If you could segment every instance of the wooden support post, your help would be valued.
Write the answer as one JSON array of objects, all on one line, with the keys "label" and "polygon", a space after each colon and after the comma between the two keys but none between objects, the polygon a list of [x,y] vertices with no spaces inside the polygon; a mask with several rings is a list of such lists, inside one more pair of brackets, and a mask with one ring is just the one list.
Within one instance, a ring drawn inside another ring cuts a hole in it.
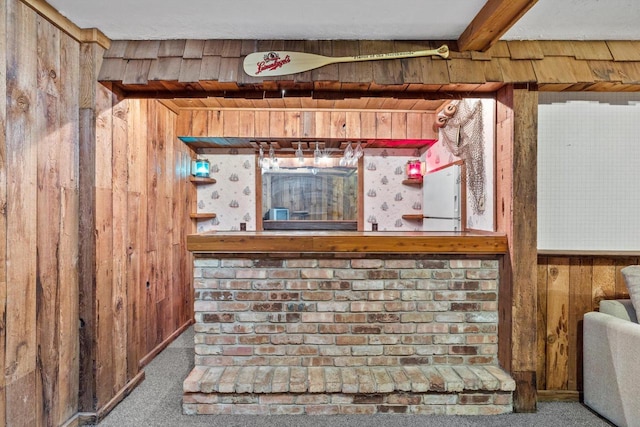
[{"label": "wooden support post", "polygon": [[514,397],[514,411],[519,412],[536,412],[536,354],[537,249],[537,118],[538,94],[534,87],[507,86],[498,92],[497,103],[497,204],[498,208],[497,219],[498,230],[506,233],[508,237],[509,251],[503,262],[499,308],[500,318],[499,341],[499,356],[502,366],[509,371],[516,381],[517,387]]}]

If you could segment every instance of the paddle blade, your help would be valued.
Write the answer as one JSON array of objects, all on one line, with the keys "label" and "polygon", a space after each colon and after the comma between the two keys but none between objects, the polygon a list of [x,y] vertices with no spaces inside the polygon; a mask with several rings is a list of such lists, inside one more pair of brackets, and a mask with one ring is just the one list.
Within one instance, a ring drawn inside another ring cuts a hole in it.
[{"label": "paddle blade", "polygon": [[252,53],[246,56],[243,63],[244,70],[248,75],[256,77],[262,77],[279,76],[297,73],[306,71],[326,65],[332,62],[332,58],[308,53],[287,51],[272,51],[270,52],[260,52]]}]

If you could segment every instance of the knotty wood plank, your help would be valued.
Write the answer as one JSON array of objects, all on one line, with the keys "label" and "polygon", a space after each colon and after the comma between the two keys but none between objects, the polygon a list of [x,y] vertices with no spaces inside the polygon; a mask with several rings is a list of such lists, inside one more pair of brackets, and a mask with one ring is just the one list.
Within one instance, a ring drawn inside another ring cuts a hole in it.
[{"label": "knotty wood plank", "polygon": [[346,112],[342,111],[332,111],[330,114],[330,134],[331,138],[335,138],[342,139],[346,137]]},{"label": "knotty wood plank", "polygon": [[114,390],[121,390],[128,382],[127,369],[128,346],[127,307],[128,303],[126,266],[127,262],[127,220],[129,213],[127,204],[128,166],[127,148],[128,142],[128,106],[129,102],[118,102],[114,99],[112,126],[112,255],[112,290],[113,294],[111,303],[113,320],[113,346],[112,350],[114,361]]},{"label": "knotty wood plank", "polygon": [[239,125],[238,136],[243,137],[247,137],[252,138],[255,134],[254,126],[255,120],[255,111],[239,111]]},{"label": "knotty wood plank", "polygon": [[283,117],[284,121],[283,132],[283,136],[286,138],[298,138],[300,134],[300,111],[285,111]]},{"label": "knotty wood plank", "polygon": [[347,111],[345,114],[345,137],[349,139],[359,139],[361,136],[361,111]]},{"label": "knotty wood plank", "polygon": [[36,394],[36,360],[37,344],[36,323],[37,214],[37,182],[34,174],[25,169],[24,165],[37,165],[37,133],[33,131],[36,127],[37,83],[37,33],[35,13],[21,2],[9,1],[2,4],[6,10],[6,50],[1,54],[6,56],[6,92],[7,96],[6,115],[6,157],[3,161],[6,172],[6,241],[11,243],[6,246],[6,303],[4,328],[5,332],[4,372],[6,421],[10,423],[18,421],[27,425],[35,425],[39,407],[31,400]]},{"label": "knotty wood plank", "polygon": [[592,306],[592,310],[597,311],[599,306],[599,302],[603,299],[615,299],[615,290],[616,276],[615,263],[611,258],[603,257],[595,257],[593,261]]},{"label": "knotty wood plank", "polygon": [[224,112],[224,119],[223,136],[237,136],[239,131],[239,111],[235,110],[228,110]]},{"label": "knotty wood plank", "polygon": [[381,139],[390,138],[392,137],[391,128],[392,123],[391,122],[391,113],[387,112],[376,112],[376,138]]},{"label": "knotty wood plank", "polygon": [[582,390],[582,376],[583,318],[585,313],[591,311],[591,307],[592,303],[591,299],[592,291],[591,287],[592,279],[592,258],[588,257],[569,257],[570,267],[570,291],[569,295],[570,299],[569,314],[569,346],[567,354],[568,360],[568,381],[567,388],[570,390]]},{"label": "knotty wood plank", "polygon": [[209,111],[207,115],[207,136],[224,136],[224,111],[215,110],[213,111]]},{"label": "knotty wood plank", "polygon": [[568,383],[569,318],[569,289],[570,271],[568,258],[556,258],[550,257],[548,273],[548,293],[554,296],[547,301],[547,369],[546,376],[548,389],[558,389],[563,390],[567,389]]},{"label": "knotty wood plank", "polygon": [[[7,79],[5,74],[0,80],[0,99],[0,206],[6,206],[7,202],[7,125]],[[6,212],[3,211],[0,215],[0,319],[6,319],[7,295],[7,229]],[[0,70],[7,70],[7,9],[4,2],[0,9],[0,34],[4,34],[0,39],[0,61]],[[0,425],[6,425],[6,388],[5,375],[0,375]],[[5,372],[6,350],[6,328],[0,328],[0,352],[3,356],[0,359],[0,372]]]},{"label": "knotty wood plank", "polygon": [[536,381],[537,389],[542,390],[546,389],[546,373],[547,351],[547,312],[548,278],[548,257],[538,257],[537,280],[537,294],[538,298],[537,307],[537,358]]},{"label": "knotty wood plank", "polygon": [[407,139],[407,114],[403,112],[399,113],[393,112],[391,115],[391,137],[394,139]]},{"label": "knotty wood plank", "polygon": [[61,140],[57,130],[61,127],[58,111],[65,108],[59,101],[60,51],[60,31],[39,15],[36,19],[37,28],[38,62],[38,84],[34,134],[37,142],[37,212],[47,212],[46,216],[39,215],[37,219],[36,240],[37,238],[36,303],[37,310],[36,325],[39,363],[37,367],[36,384],[36,396],[42,396],[34,404],[38,419],[52,425],[57,423],[56,416],[59,410],[58,389],[59,349],[60,312],[59,287],[61,283],[59,275],[59,260],[59,248],[61,237],[61,200],[59,170],[74,167],[60,159],[61,152],[60,145],[69,143]]},{"label": "knotty wood plank", "polygon": [[96,259],[95,272],[95,286],[96,322],[94,334],[95,344],[98,350],[96,354],[96,364],[103,368],[95,371],[96,385],[95,404],[97,409],[106,404],[113,398],[114,385],[115,353],[99,350],[103,348],[113,348],[114,344],[113,303],[113,220],[113,196],[112,192],[113,178],[113,144],[112,131],[113,125],[112,108],[113,104],[112,93],[101,85],[97,85],[96,108],[99,113],[96,123],[96,172],[95,208],[95,255]]},{"label": "knotty wood plank", "polygon": [[208,124],[209,116],[208,111],[204,110],[193,110],[192,113],[190,133],[188,134],[191,136],[209,136],[208,132],[209,122]]}]

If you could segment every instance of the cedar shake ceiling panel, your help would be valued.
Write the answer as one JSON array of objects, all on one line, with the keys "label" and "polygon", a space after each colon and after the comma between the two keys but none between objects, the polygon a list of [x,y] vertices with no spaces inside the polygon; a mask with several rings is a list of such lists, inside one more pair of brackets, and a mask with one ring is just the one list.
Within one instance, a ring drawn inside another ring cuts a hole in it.
[{"label": "cedar shake ceiling panel", "polygon": [[204,40],[187,40],[184,48],[184,52],[182,56],[185,59],[198,59],[202,58],[203,54],[204,44]]},{"label": "cedar shake ceiling panel", "polygon": [[184,53],[185,46],[187,41],[183,39],[181,40],[161,40],[158,52],[158,57],[182,57]]},{"label": "cedar shake ceiling panel", "polygon": [[608,47],[615,61],[640,61],[640,42],[634,41],[607,41]]},{"label": "cedar shake ceiling panel", "polygon": [[124,56],[125,59],[156,59],[158,56],[160,41],[158,40],[143,40],[141,41],[129,41],[126,48]]},{"label": "cedar shake ceiling panel", "polygon": [[573,45],[565,41],[539,41],[538,44],[544,56],[564,56],[575,57],[575,53],[573,49]]},{"label": "cedar shake ceiling panel", "polygon": [[521,59],[540,59],[545,58],[539,44],[535,41],[509,41],[507,43],[512,59],[516,60]]},{"label": "cedar shake ceiling panel", "polygon": [[575,41],[571,43],[574,49],[576,59],[589,60],[614,60],[605,41]]}]

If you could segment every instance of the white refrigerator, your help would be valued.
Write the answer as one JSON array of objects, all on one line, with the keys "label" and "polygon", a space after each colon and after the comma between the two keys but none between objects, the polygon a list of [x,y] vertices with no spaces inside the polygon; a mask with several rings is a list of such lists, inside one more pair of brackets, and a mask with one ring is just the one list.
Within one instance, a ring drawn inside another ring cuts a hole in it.
[{"label": "white refrigerator", "polygon": [[423,231],[461,231],[461,210],[462,178],[461,173],[462,169],[460,165],[454,164],[434,172],[425,174],[423,178],[423,202],[422,206],[423,212]]}]

